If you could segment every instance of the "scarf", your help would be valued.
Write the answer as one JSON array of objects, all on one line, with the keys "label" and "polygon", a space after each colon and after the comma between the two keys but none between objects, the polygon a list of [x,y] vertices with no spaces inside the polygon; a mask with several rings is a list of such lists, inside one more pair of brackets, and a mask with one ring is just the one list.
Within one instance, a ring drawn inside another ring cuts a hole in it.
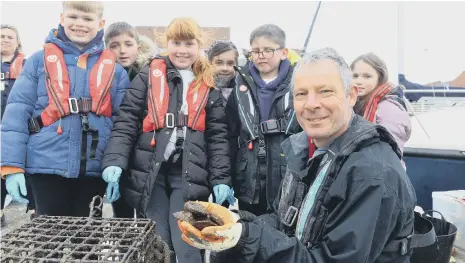
[{"label": "scarf", "polygon": [[374,122],[376,110],[377,110],[379,102],[389,93],[393,90],[394,86],[390,83],[386,83],[378,87],[372,92],[364,110],[363,117],[367,120],[371,122]]}]

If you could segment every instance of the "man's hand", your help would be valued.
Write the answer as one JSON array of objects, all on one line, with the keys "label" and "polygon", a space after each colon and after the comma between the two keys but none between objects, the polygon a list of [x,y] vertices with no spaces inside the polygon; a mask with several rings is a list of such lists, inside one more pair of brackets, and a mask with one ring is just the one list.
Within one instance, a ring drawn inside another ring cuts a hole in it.
[{"label": "man's hand", "polygon": [[242,230],[242,224],[237,222],[238,216],[224,207],[213,203],[201,202],[197,202],[206,208],[206,210],[215,215],[221,217],[224,223],[222,226],[213,226],[207,227],[200,231],[189,223],[184,221],[178,220],[178,225],[182,233],[182,239],[187,243],[199,249],[205,249],[213,251],[222,251],[234,247],[238,242],[240,238]]}]

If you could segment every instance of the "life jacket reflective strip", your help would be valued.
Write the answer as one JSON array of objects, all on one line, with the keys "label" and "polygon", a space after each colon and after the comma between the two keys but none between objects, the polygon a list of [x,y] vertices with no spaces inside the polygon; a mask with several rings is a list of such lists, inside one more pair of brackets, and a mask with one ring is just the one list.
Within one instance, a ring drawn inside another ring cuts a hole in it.
[{"label": "life jacket reflective strip", "polygon": [[24,56],[25,55],[19,52],[13,62],[11,63],[9,71],[9,79],[17,79],[23,67]]},{"label": "life jacket reflective strip", "polygon": [[[41,119],[44,126],[48,126],[55,122],[63,117],[70,115],[70,107],[69,103],[70,93],[70,82],[66,64],[62,50],[54,44],[48,43],[44,45],[44,59],[45,77],[47,92],[49,99],[49,104],[41,114]],[[92,107],[91,112],[101,116],[112,117],[112,108],[110,90],[112,86],[116,65],[116,57],[110,50],[104,50],[101,54],[97,62],[93,67],[90,73],[89,86],[92,103]]]},{"label": "life jacket reflective strip", "polygon": [[[143,131],[145,133],[158,130],[166,127],[165,118],[168,112],[168,107],[170,95],[170,92],[166,77],[166,62],[162,59],[154,59],[151,63],[149,71],[148,86],[148,113],[143,122]],[[197,83],[195,80],[190,84],[187,96],[188,113],[187,120],[187,127],[197,131],[205,132],[206,113],[205,108],[207,102],[210,89],[203,81],[197,91],[193,90]],[[153,138],[152,142],[152,146],[155,146],[155,141]]]}]

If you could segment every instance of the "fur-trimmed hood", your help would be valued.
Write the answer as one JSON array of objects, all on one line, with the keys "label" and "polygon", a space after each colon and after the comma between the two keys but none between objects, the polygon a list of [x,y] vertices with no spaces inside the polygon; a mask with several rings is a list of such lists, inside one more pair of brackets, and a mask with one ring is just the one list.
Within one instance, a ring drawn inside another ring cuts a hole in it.
[{"label": "fur-trimmed hood", "polygon": [[140,51],[137,57],[136,62],[136,67],[138,71],[144,67],[148,62],[150,58],[154,56],[158,53],[158,49],[155,43],[148,37],[144,35],[140,35],[139,38]]}]

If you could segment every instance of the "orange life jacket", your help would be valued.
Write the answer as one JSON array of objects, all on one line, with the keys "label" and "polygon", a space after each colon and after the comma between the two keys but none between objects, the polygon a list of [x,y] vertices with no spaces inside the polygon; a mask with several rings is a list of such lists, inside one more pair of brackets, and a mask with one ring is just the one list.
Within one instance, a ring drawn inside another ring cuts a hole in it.
[{"label": "orange life jacket", "polygon": [[[66,64],[62,50],[57,45],[50,43],[44,44],[44,63],[47,93],[49,98],[49,104],[40,115],[39,126],[48,126],[59,120],[63,117],[73,114],[93,112],[98,115],[112,117],[112,108],[110,92],[113,82],[116,65],[116,57],[110,50],[104,50],[101,54],[97,62],[91,70],[89,79],[90,99],[83,98],[79,99],[75,98],[70,98],[70,82]],[[81,55],[85,57],[81,66],[78,61],[78,66],[85,67],[88,55]],[[61,123],[57,131],[58,134],[62,134]]]},{"label": "orange life jacket", "polygon": [[[170,94],[170,90],[166,78],[166,62],[162,59],[154,59],[151,63],[149,72],[148,85],[148,113],[143,122],[143,132],[147,132],[156,131],[165,127],[174,128],[174,122],[176,121],[173,114],[168,113],[168,109]],[[195,80],[190,85],[187,94],[188,116],[186,117],[187,123],[185,126],[194,130],[205,132],[205,127],[206,114],[205,107],[207,102],[210,89],[203,81],[197,91],[193,90],[197,83]],[[151,145],[155,147],[155,139],[153,136]],[[179,119],[184,119],[183,116],[178,116]]]},{"label": "orange life jacket", "polygon": [[24,54],[20,52],[18,52],[18,53],[13,61],[10,66],[9,72],[5,72],[3,79],[17,79],[23,67],[24,58]]}]

